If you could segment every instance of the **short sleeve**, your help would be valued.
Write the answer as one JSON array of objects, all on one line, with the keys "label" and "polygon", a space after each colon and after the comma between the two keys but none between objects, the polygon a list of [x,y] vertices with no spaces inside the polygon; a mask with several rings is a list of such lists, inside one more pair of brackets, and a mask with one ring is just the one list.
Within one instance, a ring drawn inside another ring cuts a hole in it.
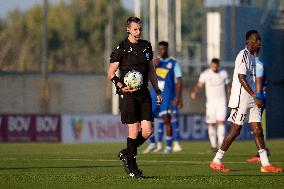
[{"label": "short sleeve", "polygon": [[226,85],[229,84],[230,80],[227,72],[225,70],[224,73],[224,81]]},{"label": "short sleeve", "polygon": [[123,55],[123,51],[121,47],[119,45],[111,54],[110,59],[110,63],[118,62],[122,62]]},{"label": "short sleeve", "polygon": [[243,54],[237,58],[238,72],[238,74],[246,75],[247,73],[247,69],[246,65],[248,61],[248,57],[249,58],[247,54],[244,52],[245,53],[241,53]]},{"label": "short sleeve", "polygon": [[182,73],[181,68],[179,64],[179,63],[176,62],[175,66],[174,67],[174,71],[175,79],[180,78],[178,77],[182,77]]},{"label": "short sleeve", "polygon": [[202,72],[200,75],[198,82],[203,83],[207,82],[206,81],[206,72]]},{"label": "short sleeve", "polygon": [[263,77],[264,75],[264,67],[263,63],[259,60],[257,58],[256,63],[256,77]]}]

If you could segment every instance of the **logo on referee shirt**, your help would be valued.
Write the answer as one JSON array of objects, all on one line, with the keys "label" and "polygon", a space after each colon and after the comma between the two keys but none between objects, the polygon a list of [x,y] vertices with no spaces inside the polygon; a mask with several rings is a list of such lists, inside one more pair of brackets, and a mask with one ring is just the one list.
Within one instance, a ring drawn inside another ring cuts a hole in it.
[{"label": "logo on referee shirt", "polygon": [[150,58],[150,54],[149,53],[145,53],[145,55],[148,62]]}]

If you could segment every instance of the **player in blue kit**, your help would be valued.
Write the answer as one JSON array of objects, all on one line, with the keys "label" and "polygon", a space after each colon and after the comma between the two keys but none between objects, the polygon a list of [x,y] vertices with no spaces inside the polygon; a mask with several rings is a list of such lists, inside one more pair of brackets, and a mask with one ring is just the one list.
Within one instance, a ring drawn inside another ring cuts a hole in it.
[{"label": "player in blue kit", "polygon": [[[171,153],[172,150],[173,135],[175,137],[175,151],[180,151],[181,148],[177,142],[179,134],[175,133],[173,134],[173,128],[172,120],[179,121],[173,117],[177,114],[177,108],[182,107],[181,90],[182,86],[181,73],[181,69],[179,65],[174,58],[168,56],[168,42],[163,41],[159,43],[158,51],[160,58],[152,62],[154,62],[159,86],[162,92],[161,95],[163,98],[163,103],[159,105],[154,98],[152,104],[153,113],[155,117],[161,119],[159,124],[157,140],[159,141],[156,145],[155,137],[153,134],[150,138],[150,143],[148,147],[142,153],[147,153],[152,151],[157,152],[162,151],[162,141],[164,133],[163,131],[163,127],[166,127],[166,147],[163,153]],[[178,122],[174,122],[175,126],[175,130],[178,130],[177,126]],[[151,95],[154,95],[154,91],[151,89]]]}]

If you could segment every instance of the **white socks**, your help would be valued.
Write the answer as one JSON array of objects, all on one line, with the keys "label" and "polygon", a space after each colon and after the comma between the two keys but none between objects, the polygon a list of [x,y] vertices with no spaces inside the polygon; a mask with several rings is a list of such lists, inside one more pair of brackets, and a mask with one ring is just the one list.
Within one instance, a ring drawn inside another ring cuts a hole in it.
[{"label": "white socks", "polygon": [[270,163],[268,157],[267,150],[266,149],[262,149],[257,152],[259,153],[262,166],[266,166],[271,164]]},{"label": "white socks", "polygon": [[221,149],[219,149],[216,154],[213,160],[214,163],[220,164],[225,152],[226,151],[222,151]]},{"label": "white socks", "polygon": [[[270,165],[269,159],[268,158],[267,151],[266,149],[262,149],[258,151],[258,152],[260,156],[262,166],[266,166]],[[215,156],[213,160],[213,162],[219,164],[223,162],[221,161],[224,155],[225,151],[223,151],[220,149],[219,149]]]},{"label": "white socks", "polygon": [[217,127],[217,131],[218,143],[219,148],[222,144],[225,137],[225,125],[223,125],[219,124]]},{"label": "white socks", "polygon": [[208,134],[211,145],[211,147],[216,148],[217,148],[217,140],[216,133],[217,135],[216,127],[212,125],[208,125]]}]

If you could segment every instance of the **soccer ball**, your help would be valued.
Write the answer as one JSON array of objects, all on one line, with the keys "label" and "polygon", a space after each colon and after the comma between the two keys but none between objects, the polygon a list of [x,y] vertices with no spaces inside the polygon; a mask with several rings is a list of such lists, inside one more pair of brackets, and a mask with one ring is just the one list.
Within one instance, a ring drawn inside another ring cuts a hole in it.
[{"label": "soccer ball", "polygon": [[130,71],[125,75],[124,79],[124,83],[125,83],[127,87],[134,89],[140,88],[142,86],[143,82],[143,77],[141,73],[137,71],[133,70],[131,71]]}]

